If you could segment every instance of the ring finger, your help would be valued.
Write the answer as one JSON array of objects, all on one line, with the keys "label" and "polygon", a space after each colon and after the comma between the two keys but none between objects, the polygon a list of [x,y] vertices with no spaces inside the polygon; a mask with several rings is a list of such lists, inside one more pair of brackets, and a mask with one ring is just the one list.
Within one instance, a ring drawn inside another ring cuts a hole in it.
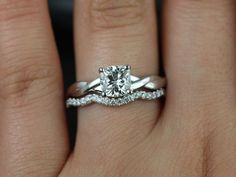
[{"label": "ring finger", "polygon": [[[133,1],[121,0],[88,0],[90,1],[77,0],[75,3],[75,31],[77,74],[77,79],[91,81],[97,77],[97,70],[99,67],[112,65],[129,64],[132,68],[132,74],[140,76],[151,75],[158,75],[158,57],[156,37],[156,17],[154,1],[132,0]],[[123,107],[113,109],[98,105],[93,105],[81,108],[78,113],[79,121],[77,139],[74,157],[78,171],[86,170],[85,166],[90,168],[89,172],[90,176],[94,173],[93,169],[100,170],[97,165],[105,162],[107,158],[114,158],[113,154],[119,155],[134,145],[148,134],[155,124],[159,111],[159,107],[158,102],[153,101],[149,102],[136,102]]]}]

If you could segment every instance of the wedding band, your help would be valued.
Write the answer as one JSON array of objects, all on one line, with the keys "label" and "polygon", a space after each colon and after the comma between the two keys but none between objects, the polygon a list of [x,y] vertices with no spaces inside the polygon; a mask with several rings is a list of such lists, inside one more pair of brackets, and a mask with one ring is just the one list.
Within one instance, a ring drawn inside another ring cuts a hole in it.
[{"label": "wedding band", "polygon": [[131,102],[138,99],[151,100],[159,98],[165,95],[165,89],[166,82],[165,78],[158,76],[150,76],[141,78],[136,76],[131,75],[131,69],[130,65],[114,65],[116,66],[111,66],[99,68],[100,77],[90,82],[83,81],[74,83],[68,90],[67,94],[68,98],[66,102],[67,107],[71,107],[83,106],[93,103],[97,103],[102,104],[108,106],[120,106]]}]

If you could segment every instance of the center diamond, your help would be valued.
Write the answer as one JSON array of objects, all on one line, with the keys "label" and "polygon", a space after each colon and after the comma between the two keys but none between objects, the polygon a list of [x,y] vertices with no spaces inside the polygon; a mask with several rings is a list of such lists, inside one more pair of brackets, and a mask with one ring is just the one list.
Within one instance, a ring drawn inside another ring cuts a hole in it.
[{"label": "center diamond", "polygon": [[131,83],[130,74],[130,66],[126,65],[122,65],[118,66],[111,66],[99,69],[100,75],[100,82],[102,89],[104,95],[111,97],[120,97],[130,92]]}]

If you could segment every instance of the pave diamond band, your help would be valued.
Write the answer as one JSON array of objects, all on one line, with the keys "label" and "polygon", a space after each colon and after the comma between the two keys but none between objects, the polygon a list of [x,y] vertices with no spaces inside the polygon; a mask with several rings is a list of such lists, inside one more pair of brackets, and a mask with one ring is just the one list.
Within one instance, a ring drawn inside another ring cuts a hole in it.
[{"label": "pave diamond band", "polygon": [[69,109],[69,107],[73,107],[84,106],[92,103],[96,103],[108,106],[121,106],[129,103],[138,99],[147,100],[153,100],[161,97],[165,94],[165,90],[163,89],[159,89],[161,90],[152,91],[154,92],[138,91],[133,93],[117,99],[115,98],[104,97],[100,95],[94,94],[89,94],[82,98],[70,98],[66,101],[66,105]]},{"label": "pave diamond band", "polygon": [[68,89],[68,100],[66,101],[67,107],[76,106],[83,106],[87,105],[91,103],[97,103],[102,104],[108,106],[120,106],[126,104],[135,100],[140,99],[151,100],[159,98],[165,94],[164,88],[166,83],[165,78],[158,76],[138,77],[131,74],[131,67],[128,65],[114,65],[116,66],[111,66],[99,68],[99,73],[100,77],[90,82],[81,81],[74,84]]}]

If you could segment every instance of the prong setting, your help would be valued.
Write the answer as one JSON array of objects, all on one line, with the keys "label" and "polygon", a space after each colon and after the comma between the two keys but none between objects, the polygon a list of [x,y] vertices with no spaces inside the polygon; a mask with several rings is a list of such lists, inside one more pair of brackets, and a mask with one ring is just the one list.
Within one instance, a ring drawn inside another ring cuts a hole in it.
[{"label": "prong setting", "polygon": [[131,66],[130,65],[126,65],[126,68],[127,70],[131,70]]},{"label": "prong setting", "polygon": [[100,72],[98,73],[102,73],[103,72],[103,68],[101,66],[98,71]]},{"label": "prong setting", "polygon": [[103,91],[101,95],[104,97],[106,96],[106,93],[104,92]]}]

